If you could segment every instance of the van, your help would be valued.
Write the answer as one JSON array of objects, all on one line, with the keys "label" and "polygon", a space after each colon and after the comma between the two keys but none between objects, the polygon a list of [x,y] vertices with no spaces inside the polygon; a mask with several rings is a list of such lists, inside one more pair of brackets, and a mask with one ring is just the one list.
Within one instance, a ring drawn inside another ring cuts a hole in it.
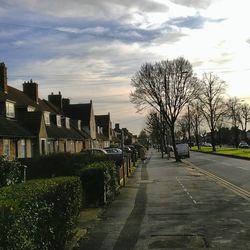
[{"label": "van", "polygon": [[181,158],[185,158],[185,157],[189,158],[190,156],[190,149],[188,144],[186,143],[179,143],[181,144],[176,144],[176,148],[178,153],[178,156]]}]

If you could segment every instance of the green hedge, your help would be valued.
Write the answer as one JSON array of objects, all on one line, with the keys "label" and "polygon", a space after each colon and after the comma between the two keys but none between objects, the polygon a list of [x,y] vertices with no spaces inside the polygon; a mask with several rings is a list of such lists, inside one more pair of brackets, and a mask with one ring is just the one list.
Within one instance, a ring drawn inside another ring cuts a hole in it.
[{"label": "green hedge", "polygon": [[20,163],[20,162],[13,160],[14,161],[9,160],[3,156],[1,156],[0,159],[0,187],[6,186],[17,183],[21,182],[23,166]]},{"label": "green hedge", "polygon": [[111,199],[115,193],[118,185],[116,166],[114,162],[110,161],[101,161],[103,162],[98,162],[90,164],[87,168],[83,168],[81,171],[80,176],[83,187],[83,206],[94,205],[99,205],[104,203]]},{"label": "green hedge", "polygon": [[19,161],[23,164],[28,166],[27,171],[27,178],[32,179],[49,178],[59,176],[70,176],[79,175],[80,168],[86,167],[90,164],[94,162],[104,161],[108,160],[106,156],[94,156],[87,154],[79,153],[75,154],[67,153],[57,153],[53,154],[47,155],[34,159],[23,159]]},{"label": "green hedge", "polygon": [[73,226],[76,222],[80,211],[81,201],[81,183],[79,177],[60,177],[43,180],[35,180],[2,188],[0,190],[0,250],[7,250],[63,250],[67,241],[71,236]]}]

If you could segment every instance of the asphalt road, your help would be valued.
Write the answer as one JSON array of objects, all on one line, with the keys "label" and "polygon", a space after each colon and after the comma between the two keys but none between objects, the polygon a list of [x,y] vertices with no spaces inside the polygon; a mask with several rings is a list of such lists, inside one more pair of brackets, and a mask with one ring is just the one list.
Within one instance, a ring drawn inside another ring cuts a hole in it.
[{"label": "asphalt road", "polygon": [[[98,249],[105,250],[113,250],[184,249],[203,249],[207,248],[220,249],[250,249],[250,202],[228,189],[216,183],[205,175],[202,174],[183,163],[177,163],[172,160],[161,159],[159,153],[153,151],[150,160],[138,168],[134,175],[129,180],[126,187],[122,188],[119,194],[115,200],[106,210],[101,219],[90,232],[88,238],[81,243],[81,250],[85,249],[92,250]],[[192,161],[196,158],[193,155]]]},{"label": "asphalt road", "polygon": [[203,169],[216,175],[240,187],[250,191],[250,161],[246,160],[231,158],[227,157],[201,153],[197,152],[191,152],[191,157],[187,160],[192,163],[198,167]]}]

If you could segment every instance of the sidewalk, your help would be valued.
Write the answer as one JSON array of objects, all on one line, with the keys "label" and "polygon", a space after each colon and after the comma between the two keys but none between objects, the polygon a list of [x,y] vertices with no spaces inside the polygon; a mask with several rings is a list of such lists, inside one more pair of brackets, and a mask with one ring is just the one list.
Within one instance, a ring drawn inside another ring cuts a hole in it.
[{"label": "sidewalk", "polygon": [[89,236],[89,239],[82,242],[81,249],[105,249],[109,250],[132,249],[199,249],[205,248],[226,249],[250,249],[250,222],[248,219],[250,215],[250,203],[231,191],[217,184],[205,176],[183,163],[176,163],[174,160],[160,159],[160,153],[152,150],[152,158],[136,171],[133,176],[129,180],[126,187],[122,188],[120,194],[117,198],[107,209],[98,223]]}]

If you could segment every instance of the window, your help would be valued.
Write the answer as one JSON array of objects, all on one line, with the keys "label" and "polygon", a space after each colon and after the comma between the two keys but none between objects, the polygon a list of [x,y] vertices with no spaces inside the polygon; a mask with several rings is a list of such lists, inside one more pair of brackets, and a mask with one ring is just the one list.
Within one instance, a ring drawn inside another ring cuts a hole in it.
[{"label": "window", "polygon": [[81,130],[81,120],[78,120],[78,130]]},{"label": "window", "polygon": [[65,125],[67,129],[70,129],[70,118],[66,117],[65,120]]},{"label": "window", "polygon": [[44,117],[45,123],[46,125],[50,125],[50,113],[45,111],[44,113]]},{"label": "window", "polygon": [[15,108],[14,103],[10,102],[6,102],[6,117],[13,118],[15,117]]},{"label": "window", "polygon": [[3,139],[3,155],[8,156],[6,157],[10,157],[10,140],[8,139]]},{"label": "window", "polygon": [[18,158],[25,158],[26,156],[26,146],[25,139],[20,139],[22,140],[18,140],[17,145],[18,152],[17,153]]},{"label": "window", "polygon": [[60,115],[56,115],[57,126],[60,127],[61,127],[61,116]]},{"label": "window", "polygon": [[34,112],[35,111],[35,107],[31,106],[28,106],[27,109],[28,112]]}]

